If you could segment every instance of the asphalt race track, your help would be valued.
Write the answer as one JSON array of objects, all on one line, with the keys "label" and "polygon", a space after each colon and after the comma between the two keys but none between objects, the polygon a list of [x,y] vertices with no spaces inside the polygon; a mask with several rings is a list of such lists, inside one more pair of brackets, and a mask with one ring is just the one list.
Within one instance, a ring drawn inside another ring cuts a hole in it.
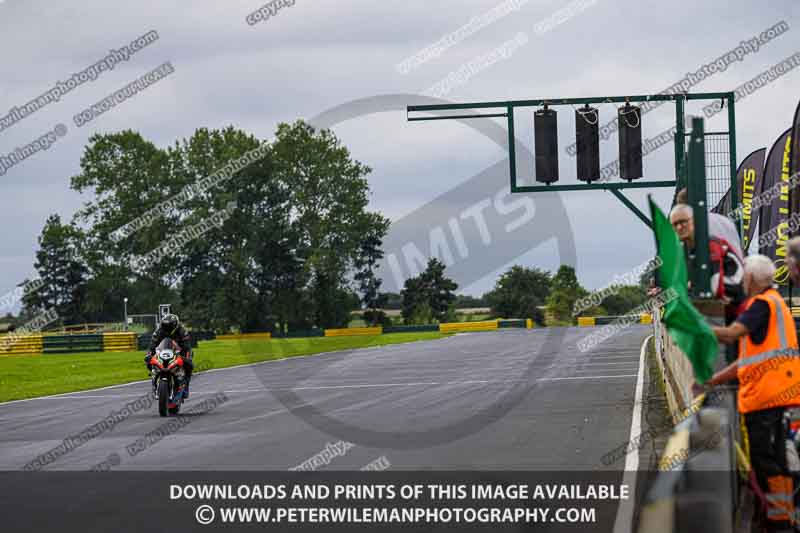
[{"label": "asphalt race track", "polygon": [[[652,330],[648,326],[630,327],[587,353],[578,352],[576,343],[599,328],[557,328],[470,333],[439,340],[302,357],[197,374],[192,383],[192,397],[184,406],[184,412],[223,392],[227,400],[206,413],[186,415],[186,424],[138,454],[127,453],[129,445],[168,422],[157,414],[156,406],[133,413],[114,427],[46,465],[45,470],[86,470],[113,457],[113,470],[287,470],[328,449],[327,464],[316,464],[315,470],[357,470],[376,460],[392,469],[439,470],[583,470],[622,469],[621,463],[605,467],[600,457],[629,439],[642,342]],[[35,457],[58,446],[63,440],[100,421],[147,391],[147,384],[142,382],[92,391],[0,404],[0,470],[18,470]]]}]

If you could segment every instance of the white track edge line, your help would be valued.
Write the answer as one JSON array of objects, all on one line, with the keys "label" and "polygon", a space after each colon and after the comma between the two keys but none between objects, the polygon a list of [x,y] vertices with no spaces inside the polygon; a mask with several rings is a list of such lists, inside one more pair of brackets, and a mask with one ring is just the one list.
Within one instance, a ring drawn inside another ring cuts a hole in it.
[{"label": "white track edge line", "polygon": [[[629,498],[621,501],[618,507],[614,525],[613,533],[629,533],[633,526],[633,509],[636,497],[636,485],[639,463],[639,449],[626,455],[625,468],[623,479],[623,484],[627,484],[629,488]],[[641,345],[639,369],[635,392],[635,398],[633,408],[629,441],[631,442],[641,434],[641,421],[644,371],[644,366],[647,345],[654,335],[649,335]]]}]

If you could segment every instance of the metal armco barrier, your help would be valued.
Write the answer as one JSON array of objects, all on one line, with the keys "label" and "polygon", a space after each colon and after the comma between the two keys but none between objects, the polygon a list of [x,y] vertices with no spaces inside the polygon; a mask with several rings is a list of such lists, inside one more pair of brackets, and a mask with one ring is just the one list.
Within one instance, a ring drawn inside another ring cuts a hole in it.
[{"label": "metal armco barrier", "polygon": [[[638,532],[693,533],[697,532],[720,533],[740,530],[734,526],[739,504],[736,453],[736,443],[740,434],[735,387],[718,387],[708,393],[701,399],[692,399],[691,386],[694,381],[693,371],[687,357],[674,343],[660,320],[660,310],[655,310],[652,321],[656,351],[656,358],[668,405],[675,427],[659,462],[659,471],[649,487],[639,519]],[[724,366],[724,355],[720,354],[717,361],[717,367]]]},{"label": "metal armco barrier", "polygon": [[628,323],[633,322],[643,324],[652,324],[652,316],[646,312],[637,317],[629,315],[608,316],[586,317],[578,317],[578,326],[584,326],[607,325],[618,321]]},{"label": "metal armco barrier", "polygon": [[678,424],[669,440],[659,463],[659,471],[648,491],[639,519],[638,533],[719,533],[736,531],[734,524],[738,499],[735,445],[738,428],[734,392],[726,391],[706,397],[704,407]]}]

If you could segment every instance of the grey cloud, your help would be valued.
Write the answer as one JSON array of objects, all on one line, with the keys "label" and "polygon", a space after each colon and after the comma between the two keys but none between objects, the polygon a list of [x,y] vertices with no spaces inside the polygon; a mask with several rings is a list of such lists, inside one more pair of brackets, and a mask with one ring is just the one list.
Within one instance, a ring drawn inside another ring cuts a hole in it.
[{"label": "grey cloud", "polygon": [[[7,0],[0,4],[0,48],[7,52],[0,67],[0,115],[41,93],[57,80],[92,64],[110,50],[153,28],[161,39],[103,78],[82,87],[0,135],[0,154],[10,152],[163,62],[172,60],[177,73],[79,130],[75,128],[47,152],[35,155],[0,178],[0,224],[6,228],[0,260],[0,291],[8,290],[31,273],[37,236],[48,214],[56,212],[68,219],[86,198],[69,190],[69,177],[77,172],[81,152],[91,132],[134,128],[163,146],[201,126],[218,127],[233,124],[269,139],[278,122],[313,117],[344,102],[379,94],[418,94],[478,55],[489,51],[522,30],[529,33],[531,41],[508,58],[481,72],[447,96],[456,101],[537,97],[656,92],[741,39],[783,18],[792,26],[791,32],[754,57],[736,65],[701,90],[730,90],[795,50],[800,24],[800,4],[791,0],[733,5],[722,0],[674,4],[600,0],[585,12],[538,37],[533,27],[568,2],[528,2],[520,11],[486,27],[404,77],[393,66],[503,0],[392,3],[348,0],[330,3],[301,0],[266,23],[249,27],[243,17],[267,2],[198,0],[188,5],[153,0],[138,2],[83,0],[62,3],[39,0]],[[373,208],[407,215],[452,187],[464,195],[473,194],[467,180],[490,169],[493,188],[508,182],[503,166],[506,150],[467,128],[431,123],[409,125],[401,111],[337,124],[356,159],[362,154],[372,168]],[[609,194],[601,191],[585,195],[563,195],[563,202],[576,236],[578,276],[590,287],[597,287],[652,255],[652,240],[645,227]],[[740,156],[768,143],[788,125],[795,105],[797,77],[794,73],[745,101],[737,110]],[[646,162],[648,173],[662,179],[672,175],[671,147],[664,147]],[[655,111],[646,117],[645,135],[654,135],[669,126],[670,117]],[[528,111],[518,115],[518,141],[530,148],[531,136]],[[570,120],[560,130],[561,149],[572,142]],[[575,174],[571,158],[561,157],[563,175]],[[427,234],[429,226],[404,228],[402,235]],[[521,258],[526,261],[539,257],[527,247]],[[613,148],[603,152],[603,164],[614,158]],[[663,190],[655,196],[664,205],[669,199]],[[633,194],[634,201],[643,208],[644,196]],[[640,225],[623,236],[618,229]],[[394,149],[401,139],[405,152]]]}]

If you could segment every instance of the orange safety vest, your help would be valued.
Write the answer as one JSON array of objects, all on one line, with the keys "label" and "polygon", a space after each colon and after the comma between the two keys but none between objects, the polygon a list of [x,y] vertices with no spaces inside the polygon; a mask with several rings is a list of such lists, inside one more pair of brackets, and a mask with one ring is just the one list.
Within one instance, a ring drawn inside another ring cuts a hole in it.
[{"label": "orange safety vest", "polygon": [[800,353],[796,328],[791,312],[776,289],[769,289],[748,300],[745,305],[745,311],[757,300],[766,301],[770,310],[769,323],[764,341],[759,344],[753,343],[748,334],[740,338],[739,354],[737,376],[739,381],[738,400],[739,411],[745,413],[778,407],[800,406]]}]

